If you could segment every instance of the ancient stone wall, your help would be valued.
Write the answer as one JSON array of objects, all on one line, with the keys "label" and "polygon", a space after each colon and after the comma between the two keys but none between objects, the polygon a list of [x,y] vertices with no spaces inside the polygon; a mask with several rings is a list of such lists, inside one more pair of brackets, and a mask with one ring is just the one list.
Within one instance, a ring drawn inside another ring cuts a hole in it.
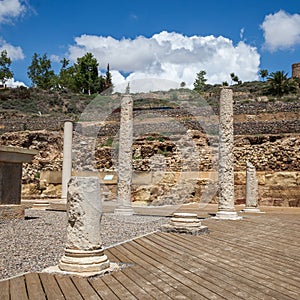
[{"label": "ancient stone wall", "polygon": [[12,117],[1,118],[0,121],[1,122],[0,131],[1,134],[7,132],[15,132],[28,130],[31,131],[43,130],[54,131],[59,131],[62,125],[63,117],[43,116],[10,116]]}]

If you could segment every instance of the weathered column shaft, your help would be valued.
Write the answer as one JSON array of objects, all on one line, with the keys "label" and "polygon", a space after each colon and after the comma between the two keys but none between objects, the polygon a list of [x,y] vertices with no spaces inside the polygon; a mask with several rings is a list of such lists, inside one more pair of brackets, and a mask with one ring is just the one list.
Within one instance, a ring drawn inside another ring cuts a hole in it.
[{"label": "weathered column shaft", "polygon": [[226,88],[221,90],[220,105],[220,113],[219,136],[219,201],[219,210],[234,211],[234,169],[233,146],[233,111],[232,90]]},{"label": "weathered column shaft", "polygon": [[249,162],[247,162],[246,175],[246,208],[257,208],[258,206],[258,182],[256,176],[256,170],[254,166]]},{"label": "weathered column shaft", "polygon": [[133,132],[133,101],[131,96],[127,95],[122,98],[121,103],[121,112],[120,129],[119,146],[118,169],[118,191],[117,208],[114,213],[129,215],[134,213],[131,206],[131,195],[132,173],[132,154]]},{"label": "weathered column shaft", "polygon": [[63,156],[62,177],[62,193],[61,197],[62,199],[66,199],[67,197],[68,183],[71,177],[72,171],[72,141],[73,127],[73,123],[70,121],[66,121],[64,124],[64,131],[63,152]]},{"label": "weathered column shaft", "polygon": [[92,272],[101,272],[105,269],[109,268],[109,261],[103,252],[102,243],[100,235],[100,226],[102,210],[101,208],[100,191],[100,183],[98,177],[71,177],[69,183],[67,209],[68,218],[67,233],[67,239],[65,253],[60,262],[59,268],[64,271],[81,273]]},{"label": "weathered column shaft", "polygon": [[219,195],[218,214],[217,212],[216,218],[225,219],[240,219],[237,215],[235,211],[234,202],[234,167],[233,144],[234,139],[233,134],[233,94],[232,90],[224,87],[221,91],[220,100],[220,111],[219,134]]}]

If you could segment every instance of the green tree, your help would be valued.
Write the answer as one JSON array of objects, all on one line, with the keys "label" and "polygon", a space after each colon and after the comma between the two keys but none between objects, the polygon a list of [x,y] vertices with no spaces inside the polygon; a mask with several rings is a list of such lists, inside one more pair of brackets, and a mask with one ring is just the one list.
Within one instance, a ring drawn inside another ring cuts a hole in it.
[{"label": "green tree", "polygon": [[98,89],[97,89],[99,93],[100,93],[106,90],[106,78],[104,76],[100,75],[98,79]]},{"label": "green tree", "polygon": [[194,90],[199,93],[203,92],[204,88],[206,84],[207,79],[205,78],[206,72],[205,70],[201,70],[200,72],[195,75],[197,76],[193,85],[194,85]]},{"label": "green tree", "polygon": [[230,76],[232,80],[233,81],[237,83],[237,84],[241,84],[242,83],[241,79],[240,81],[237,75],[234,74],[236,73],[231,73]]},{"label": "green tree", "polygon": [[43,89],[47,89],[51,88],[55,84],[56,80],[54,72],[51,68],[51,63],[50,58],[49,60],[46,53],[42,56],[36,53],[34,53],[31,64],[28,68],[28,73],[27,71],[28,76],[31,80],[33,86]]},{"label": "green tree", "polygon": [[74,66],[75,70],[75,74],[74,78],[75,80],[75,84],[78,90],[79,91],[83,93],[88,93],[89,95],[98,91],[99,84],[98,71],[98,64],[97,59],[93,57],[92,53],[86,53],[83,57],[79,58],[77,58],[77,62]]},{"label": "green tree", "polygon": [[12,60],[8,57],[6,49],[1,52],[0,59],[0,81],[1,81],[3,86],[5,86],[6,81],[11,78],[13,77],[13,73],[10,69],[11,61]]},{"label": "green tree", "polygon": [[264,69],[260,70],[259,74],[260,76],[263,80],[264,82],[264,78],[266,78],[269,74],[267,69]]},{"label": "green tree", "polygon": [[293,79],[291,78],[289,79],[284,71],[278,71],[276,72],[272,72],[269,76],[267,80],[268,84],[267,90],[267,94],[271,94],[272,95],[281,97],[286,94],[292,93],[296,93],[297,91],[297,82]]},{"label": "green tree", "polygon": [[110,67],[108,63],[107,68],[105,80],[105,88],[107,89],[111,87],[112,87],[112,77],[110,71]]},{"label": "green tree", "polygon": [[58,82],[60,90],[61,89],[69,89],[73,91],[76,91],[75,78],[75,70],[74,66],[69,66],[69,60],[68,60],[65,58],[64,58],[59,62],[62,64],[61,67],[58,77]]},{"label": "green tree", "polygon": [[181,82],[180,85],[181,88],[183,88],[187,85],[186,84],[185,82]]}]

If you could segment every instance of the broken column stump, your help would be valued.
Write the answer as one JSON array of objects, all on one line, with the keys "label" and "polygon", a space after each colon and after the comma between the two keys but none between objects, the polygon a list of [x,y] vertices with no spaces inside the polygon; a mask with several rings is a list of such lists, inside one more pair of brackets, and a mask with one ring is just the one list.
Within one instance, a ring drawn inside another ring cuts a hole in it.
[{"label": "broken column stump", "polygon": [[261,213],[261,212],[258,206],[258,182],[256,174],[256,170],[255,166],[248,161],[246,163],[246,203],[245,207],[242,211],[242,212],[251,213]]},{"label": "broken column stump", "polygon": [[68,216],[67,235],[67,239],[65,253],[59,264],[59,269],[63,271],[74,273],[81,275],[88,273],[90,275],[102,274],[110,269],[110,263],[106,255],[104,254],[100,234],[101,212],[100,189],[99,177],[71,177],[68,188],[67,201],[67,212]]},{"label": "broken column stump", "polygon": [[169,223],[161,226],[161,230],[164,232],[175,233],[181,233],[195,235],[199,235],[203,234],[208,233],[208,228],[209,227],[202,225],[200,220],[195,213],[174,213]]}]

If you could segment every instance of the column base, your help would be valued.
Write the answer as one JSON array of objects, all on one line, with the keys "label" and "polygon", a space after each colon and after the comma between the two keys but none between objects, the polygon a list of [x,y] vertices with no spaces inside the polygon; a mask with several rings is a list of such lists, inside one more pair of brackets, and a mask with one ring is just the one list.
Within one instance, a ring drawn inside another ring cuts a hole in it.
[{"label": "column base", "polygon": [[130,216],[134,214],[134,210],[131,208],[116,208],[114,211],[115,214],[117,215]]},{"label": "column base", "polygon": [[261,209],[258,208],[245,208],[241,210],[241,212],[248,213],[266,213],[259,210]]},{"label": "column base", "polygon": [[235,211],[218,211],[215,217],[211,217],[214,219],[225,220],[240,220],[243,218],[239,216],[238,215]]},{"label": "column base", "polygon": [[197,214],[191,213],[174,213],[174,214],[169,223],[170,224],[165,224],[161,226],[161,231],[163,232],[174,233],[181,233],[195,235],[199,235],[203,234],[208,233],[208,227],[206,226],[201,225],[201,221],[198,219]]},{"label": "column base", "polygon": [[65,253],[63,257],[62,257],[58,266],[61,271],[76,273],[80,274],[81,273],[92,273],[99,274],[104,272],[110,267],[110,263],[106,255],[104,255],[103,249],[94,250],[88,251],[81,250],[65,249]]}]

